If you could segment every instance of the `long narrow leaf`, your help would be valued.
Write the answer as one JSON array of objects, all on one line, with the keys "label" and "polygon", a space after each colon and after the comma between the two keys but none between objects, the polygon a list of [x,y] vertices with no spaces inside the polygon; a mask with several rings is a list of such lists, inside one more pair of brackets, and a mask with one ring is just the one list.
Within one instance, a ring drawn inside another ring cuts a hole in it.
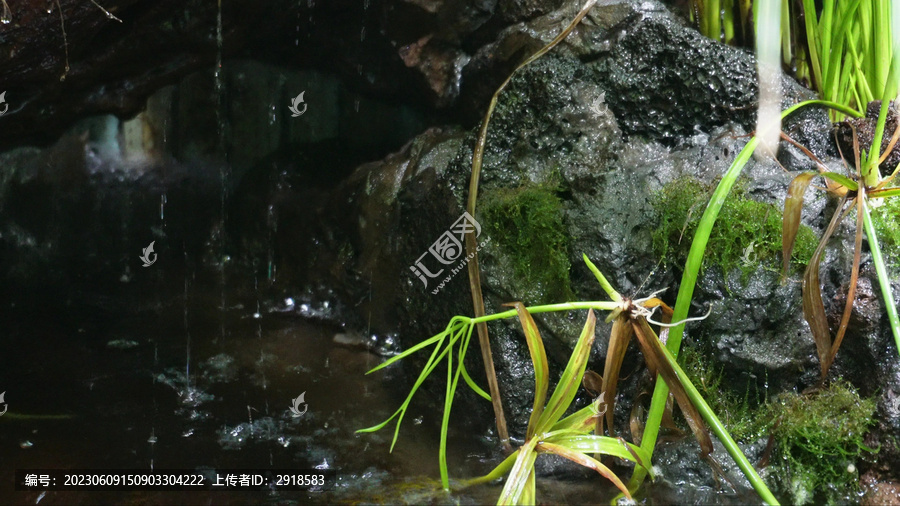
[{"label": "long narrow leaf", "polygon": [[583,453],[572,450],[564,446],[543,442],[538,445],[538,449],[542,451],[556,454],[588,468],[593,469],[613,483],[629,500],[633,500],[630,493],[627,488],[614,472],[595,459]]},{"label": "long narrow leaf", "polygon": [[541,444],[551,443],[563,446],[579,452],[591,454],[598,453],[617,457],[631,461],[651,472],[650,457],[646,451],[635,445],[628,443],[623,443],[617,438],[594,435],[584,435],[565,433],[559,433],[545,438]]},{"label": "long narrow leaf", "polygon": [[531,438],[534,434],[535,428],[542,414],[549,386],[549,371],[548,362],[542,339],[536,324],[529,312],[521,302],[515,302],[504,306],[511,306],[516,309],[520,323],[524,331],[535,373],[535,391],[533,407],[527,429],[526,440]]},{"label": "long narrow leaf", "polygon": [[[867,237],[883,298],[891,330],[895,340],[895,344],[900,354],[900,320],[891,287],[891,280],[888,274],[881,252],[874,226],[868,208],[868,203],[864,202],[863,208],[864,220],[864,225]],[[898,8],[898,17],[900,17],[900,8]]]},{"label": "long narrow leaf", "polygon": [[643,351],[644,356],[648,364],[653,363],[659,374],[669,387],[674,396],[692,431],[700,444],[703,457],[712,453],[713,448],[709,433],[697,409],[688,397],[672,366],[666,359],[662,350],[663,346],[643,316],[632,320],[635,335]]},{"label": "long narrow leaf", "polygon": [[535,428],[536,433],[546,432],[558,421],[572,402],[581,383],[594,339],[596,320],[593,310],[589,310],[586,323],[561,378]]},{"label": "long narrow leaf", "polygon": [[616,302],[620,302],[623,300],[621,295],[616,291],[602,273],[589,259],[586,254],[583,254],[583,259],[589,269],[598,281],[603,289],[611,299]]},{"label": "long narrow leaf", "polygon": [[498,500],[498,505],[511,505],[518,504],[529,479],[529,474],[534,471],[534,465],[537,455],[535,448],[538,442],[538,438],[533,438],[525,443],[518,451],[518,455]]},{"label": "long narrow leaf", "polygon": [[851,179],[838,173],[825,171],[820,175],[844,187],[849,190],[854,191],[858,190],[858,184]]},{"label": "long narrow leaf", "polygon": [[800,227],[801,215],[804,199],[804,195],[812,180],[818,173],[810,171],[802,173],[796,176],[789,185],[786,196],[783,217],[782,235],[783,251],[783,276],[787,277],[789,271],[790,261],[796,237]]},{"label": "long narrow leaf", "polygon": [[[625,314],[620,314],[614,321],[610,335],[604,369],[602,391],[606,403],[608,407],[605,416],[610,435],[615,435],[614,426],[614,414],[616,402],[617,386],[623,361],[633,333],[632,327]],[[599,419],[597,435],[602,435],[602,424]]]},{"label": "long narrow leaf", "polygon": [[520,454],[521,449],[518,449],[510,455],[490,472],[483,476],[462,481],[464,486],[476,485],[491,482],[500,479],[508,473],[512,469]]},{"label": "long narrow leaf", "polygon": [[863,217],[862,206],[864,205],[865,195],[864,187],[862,188],[857,198],[857,219],[854,250],[854,256],[849,287],[845,307],[839,327],[827,358],[827,364],[831,365],[841,344],[847,330],[856,295],[861,257],[861,253],[863,229]]},{"label": "long narrow leaf", "polygon": [[809,325],[815,342],[820,362],[822,379],[826,375],[830,365],[827,361],[831,348],[832,341],[822,298],[819,280],[819,267],[821,259],[828,241],[840,222],[846,200],[845,196],[841,201],[818,246],[808,264],[803,277],[802,288],[802,304],[804,316]]}]

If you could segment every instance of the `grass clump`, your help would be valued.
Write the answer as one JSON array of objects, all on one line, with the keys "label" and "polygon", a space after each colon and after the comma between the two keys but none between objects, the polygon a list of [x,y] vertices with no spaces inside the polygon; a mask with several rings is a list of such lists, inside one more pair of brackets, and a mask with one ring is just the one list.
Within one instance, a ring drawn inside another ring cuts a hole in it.
[{"label": "grass clump", "polygon": [[773,435],[778,445],[777,453],[782,457],[776,461],[782,469],[777,474],[781,476],[795,504],[822,503],[852,502],[851,495],[859,491],[859,477],[855,464],[861,455],[878,451],[868,448],[864,443],[864,437],[872,424],[876,405],[874,399],[862,399],[853,387],[843,381],[839,381],[811,396],[790,393],[779,396],[769,407]]},{"label": "grass clump", "polygon": [[483,206],[484,224],[490,236],[506,256],[517,279],[513,284],[525,294],[524,298],[535,303],[544,303],[573,299],[569,276],[570,264],[568,252],[569,239],[563,221],[562,202],[555,192],[555,188],[548,185],[527,184],[518,188],[498,190],[487,196]]},{"label": "grass clump", "polygon": [[[782,247],[782,211],[773,205],[759,202],[747,197],[745,188],[739,183],[725,202],[720,212],[717,225],[711,233],[703,266],[718,265],[726,273],[736,269],[740,269],[742,281],[746,281],[751,273],[761,267],[777,270],[779,253]],[[689,177],[683,177],[670,182],[654,195],[653,205],[659,216],[659,226],[651,233],[654,252],[670,264],[684,262],[701,216],[711,195],[711,189],[696,179]],[[814,252],[817,241],[814,232],[808,227],[801,225],[792,255],[792,262],[799,272]]]}]

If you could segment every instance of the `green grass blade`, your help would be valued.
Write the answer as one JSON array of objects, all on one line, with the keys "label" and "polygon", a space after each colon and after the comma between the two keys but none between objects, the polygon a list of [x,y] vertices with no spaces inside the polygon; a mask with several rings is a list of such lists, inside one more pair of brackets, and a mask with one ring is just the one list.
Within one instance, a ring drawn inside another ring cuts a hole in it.
[{"label": "green grass blade", "polygon": [[612,286],[605,277],[593,263],[589,259],[586,254],[583,254],[583,259],[589,269],[594,275],[611,300],[617,303],[623,301],[622,297]]},{"label": "green grass blade", "polygon": [[545,442],[541,442],[538,446],[539,451],[552,453],[561,456],[587,468],[595,470],[601,475],[613,483],[629,500],[633,500],[629,491],[619,477],[607,467],[592,457],[581,452],[573,450],[565,446]]},{"label": "green grass blade", "polygon": [[865,230],[876,271],[891,329],[899,354],[900,352],[900,321],[892,292],[889,276],[881,252],[874,226],[870,215],[868,203],[864,201],[862,208],[864,213],[863,220]]},{"label": "green grass blade", "polygon": [[445,490],[449,490],[449,475],[446,457],[446,448],[449,425],[449,418],[452,406],[456,383],[459,377],[459,369],[454,377],[453,373],[453,353],[447,353],[447,373],[446,390],[444,406],[440,436],[439,459],[439,465],[442,485]]},{"label": "green grass blade", "polygon": [[650,456],[644,449],[630,443],[624,443],[618,439],[605,436],[581,434],[574,434],[566,432],[549,435],[541,443],[551,443],[563,446],[584,453],[599,453],[629,460],[645,468],[652,473],[650,463]]},{"label": "green grass blade", "polygon": [[444,331],[421,342],[399,354],[389,359],[366,372],[367,375],[376,372],[402,359],[407,357],[423,348],[435,343],[441,341],[449,334],[459,329],[454,327],[454,322],[459,321],[456,316],[448,325]]},{"label": "green grass blade", "polygon": [[518,458],[521,449],[518,449],[499,464],[490,472],[483,476],[462,481],[463,486],[468,486],[481,484],[491,482],[500,479],[508,473],[513,467]]},{"label": "green grass blade", "polygon": [[841,174],[832,172],[825,172],[820,175],[826,178],[831,180],[847,188],[852,191],[856,191],[858,188],[858,184],[854,181],[847,177]]},{"label": "green grass blade", "polygon": [[870,197],[874,198],[893,197],[900,196],[900,188],[890,188],[871,192],[869,194]]},{"label": "green grass blade", "polygon": [[585,434],[589,432],[595,427],[595,423],[593,419],[595,415],[591,409],[591,406],[586,406],[580,410],[560,420],[551,427],[550,432],[555,432],[562,431],[581,434]]},{"label": "green grass blade", "polygon": [[530,474],[534,469],[534,465],[537,455],[535,448],[538,442],[538,438],[533,438],[519,448],[518,455],[498,500],[498,505],[513,505],[518,504],[527,483]]},{"label": "green grass blade", "polygon": [[547,431],[559,420],[571,403],[580,387],[595,335],[596,318],[593,310],[589,310],[586,323],[578,340],[568,363],[548,403],[536,425],[535,432],[539,434]]},{"label": "green grass blade", "polygon": [[516,310],[523,330],[530,353],[535,375],[535,392],[532,412],[530,416],[525,439],[533,438],[538,421],[542,415],[549,385],[549,369],[547,357],[540,333],[534,320],[521,302],[510,303]]}]

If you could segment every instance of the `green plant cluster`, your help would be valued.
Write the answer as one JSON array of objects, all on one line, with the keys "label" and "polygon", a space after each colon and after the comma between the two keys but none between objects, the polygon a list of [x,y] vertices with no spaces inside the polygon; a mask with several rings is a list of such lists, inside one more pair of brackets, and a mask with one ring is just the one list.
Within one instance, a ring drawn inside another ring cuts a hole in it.
[{"label": "green plant cluster", "polygon": [[[723,206],[716,226],[711,233],[703,266],[719,265],[726,273],[739,268],[744,282],[760,266],[778,269],[778,256],[782,247],[782,212],[774,205],[759,202],[747,197],[745,187],[738,183]],[[702,214],[711,194],[711,189],[693,177],[681,177],[669,183],[653,196],[653,205],[658,215],[659,226],[651,233],[654,252],[670,264],[682,264],[685,260]],[[800,271],[814,252],[817,242],[815,235],[809,227],[801,225],[792,255],[792,262]]]},{"label": "green plant cluster", "polygon": [[569,276],[570,264],[568,252],[569,239],[563,221],[563,212],[561,200],[556,194],[556,188],[549,185],[527,184],[511,190],[498,190],[486,195],[483,205],[483,223],[492,240],[510,260],[513,272],[519,279],[517,285],[527,292],[523,294],[524,299],[534,303],[543,303],[573,299]]},{"label": "green plant cluster", "polygon": [[[811,397],[794,393],[783,394],[773,401],[768,408],[770,422],[778,447],[777,454],[781,455],[777,465],[795,504],[826,501],[830,503],[845,502],[849,495],[859,491],[859,477],[855,465],[861,455],[876,452],[864,445],[864,438],[873,422],[876,404],[874,399],[862,399],[853,387],[839,380]],[[775,426],[776,419],[781,421]]]}]

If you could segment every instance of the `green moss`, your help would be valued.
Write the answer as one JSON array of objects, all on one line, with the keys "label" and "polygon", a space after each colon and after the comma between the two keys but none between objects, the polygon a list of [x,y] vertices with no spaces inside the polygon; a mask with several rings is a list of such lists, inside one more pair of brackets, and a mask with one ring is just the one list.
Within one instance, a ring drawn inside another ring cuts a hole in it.
[{"label": "green moss", "polygon": [[700,351],[690,347],[685,347],[680,354],[678,359],[679,363],[699,392],[725,426],[731,436],[738,441],[743,441],[758,437],[765,427],[765,419],[755,415],[750,406],[751,402],[749,389],[742,398],[723,384],[723,367],[715,368],[703,357]]},{"label": "green moss", "polygon": [[[726,273],[739,268],[744,281],[761,266],[779,271],[782,242],[782,210],[775,206],[747,198],[744,186],[740,183],[733,188],[721,210],[707,245],[703,268],[718,264]],[[693,236],[713,189],[690,177],[684,177],[672,181],[654,195],[653,205],[659,216],[659,227],[652,232],[653,250],[668,263],[682,264],[686,259]],[[809,227],[801,225],[792,255],[792,264],[798,267],[805,266],[815,249],[817,242],[815,235]]]},{"label": "green moss", "polygon": [[900,256],[900,197],[893,197],[884,199],[884,204],[872,212],[873,222],[879,242],[885,256],[889,258],[893,257],[895,263],[897,257]]},{"label": "green moss", "polygon": [[562,205],[552,186],[528,184],[512,190],[499,190],[487,195],[482,206],[484,225],[490,236],[507,258],[518,281],[514,286],[522,290],[521,297],[529,303],[543,303],[558,302],[573,299],[569,278],[570,265],[568,251],[568,238],[563,222]]},{"label": "green moss", "polygon": [[851,386],[843,382],[838,382],[812,396],[790,393],[779,396],[769,407],[769,416],[781,459],[773,459],[779,468],[777,473],[796,504],[825,501],[829,503],[846,502],[850,496],[858,491],[859,476],[856,470],[856,462],[863,453],[875,452],[864,444],[864,437],[872,424],[876,404],[873,399],[862,399]]}]

